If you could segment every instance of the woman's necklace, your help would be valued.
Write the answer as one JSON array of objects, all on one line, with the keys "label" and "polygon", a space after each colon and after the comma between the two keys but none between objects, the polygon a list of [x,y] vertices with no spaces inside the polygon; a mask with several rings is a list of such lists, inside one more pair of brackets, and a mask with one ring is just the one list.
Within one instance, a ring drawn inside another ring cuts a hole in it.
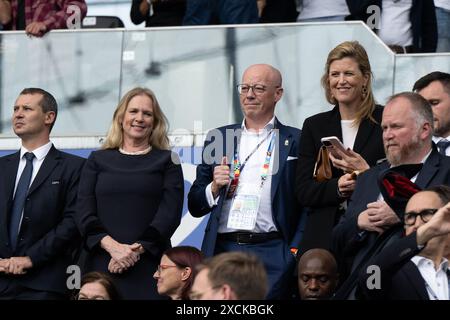
[{"label": "woman's necklace", "polygon": [[142,155],[146,154],[150,152],[152,148],[152,146],[149,146],[149,147],[143,150],[131,152],[125,151],[124,149],[120,148],[119,147],[119,152],[126,155]]}]

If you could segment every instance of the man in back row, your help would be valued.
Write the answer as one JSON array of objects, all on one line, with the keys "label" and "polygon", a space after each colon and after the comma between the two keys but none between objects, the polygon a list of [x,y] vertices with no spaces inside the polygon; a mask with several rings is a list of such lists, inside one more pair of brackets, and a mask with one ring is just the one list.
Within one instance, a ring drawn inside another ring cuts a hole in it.
[{"label": "man in back row", "polygon": [[215,256],[208,259],[197,267],[199,270],[192,287],[190,296],[192,300],[264,300],[268,290],[267,275],[263,264],[255,255],[242,252],[227,252]]},{"label": "man in back row", "polygon": [[0,158],[1,172],[0,181],[0,299],[30,300],[55,299],[67,299],[66,274],[67,267],[73,263],[73,254],[80,241],[74,218],[78,183],[81,169],[84,163],[84,159],[57,150],[48,138],[57,117],[57,102],[51,94],[39,88],[23,89],[15,103],[12,121],[14,133],[21,138],[22,148],[16,153]]},{"label": "man in back row", "polygon": [[4,24],[9,24],[10,29],[15,30],[25,30],[28,35],[32,35],[41,38],[44,34],[53,29],[66,29],[70,25],[79,22],[81,28],[81,22],[86,15],[87,11],[85,0],[6,0],[0,0],[5,3],[0,7],[3,11],[1,15],[6,17],[3,21]]},{"label": "man in back row", "polygon": [[434,131],[433,140],[436,144],[440,153],[449,156],[450,154],[450,74],[442,72],[436,71],[424,76],[418,80],[416,82],[413,87],[413,91],[418,93],[426,99],[431,105],[434,117]]},{"label": "man in back row", "polygon": [[411,197],[406,206],[404,221],[405,237],[396,240],[369,261],[368,265],[377,265],[380,271],[380,285],[376,288],[367,286],[368,278],[372,275],[363,271],[360,277],[359,288],[363,298],[368,299],[411,300],[449,300],[449,293],[450,273],[448,261],[444,255],[444,250],[450,239],[450,188],[446,186],[435,186],[417,193]]}]

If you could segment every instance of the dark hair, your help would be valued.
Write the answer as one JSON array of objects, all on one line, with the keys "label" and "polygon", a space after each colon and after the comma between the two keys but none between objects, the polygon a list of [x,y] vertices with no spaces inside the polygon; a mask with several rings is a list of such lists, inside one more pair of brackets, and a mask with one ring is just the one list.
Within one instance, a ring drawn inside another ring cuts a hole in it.
[{"label": "dark hair", "polygon": [[190,246],[179,246],[168,249],[162,254],[165,255],[174,263],[180,268],[184,268],[189,267],[191,270],[191,274],[189,278],[185,282],[181,292],[181,300],[189,300],[189,292],[191,288],[195,278],[197,274],[197,270],[196,266],[203,261],[203,256],[202,252],[198,249],[194,247]]},{"label": "dark hair", "polygon": [[449,96],[450,94],[450,74],[438,71],[434,71],[422,77],[416,81],[413,87],[413,91],[416,92],[421,90],[428,86],[431,82],[438,81],[443,85],[444,89],[447,93]]},{"label": "dark hair", "polygon": [[113,279],[107,274],[102,272],[98,272],[94,271],[96,272],[90,272],[86,274],[84,274],[81,280],[80,289],[86,284],[91,283],[100,283],[104,288],[111,300],[121,300],[121,297],[115,285]]},{"label": "dark hair", "polygon": [[50,127],[50,133],[56,121],[58,110],[58,108],[56,100],[53,96],[53,95],[46,91],[40,88],[26,88],[21,91],[20,95],[26,95],[41,94],[42,98],[39,104],[42,109],[44,113],[50,112],[50,111],[55,113],[55,118],[53,122]]},{"label": "dark hair", "polygon": [[435,186],[429,187],[423,190],[424,191],[433,192],[437,194],[444,205],[446,205],[449,201],[450,203],[450,187],[449,187],[445,185],[439,185]]}]

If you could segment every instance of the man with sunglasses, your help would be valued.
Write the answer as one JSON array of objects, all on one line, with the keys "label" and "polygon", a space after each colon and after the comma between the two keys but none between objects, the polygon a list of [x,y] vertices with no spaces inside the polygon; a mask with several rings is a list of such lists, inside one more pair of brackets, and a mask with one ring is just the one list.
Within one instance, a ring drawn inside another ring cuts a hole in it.
[{"label": "man with sunglasses", "polygon": [[413,195],[407,204],[404,217],[405,237],[396,240],[371,259],[369,265],[379,268],[379,277],[380,283],[379,287],[370,285],[373,274],[362,271],[358,287],[363,298],[370,299],[408,300],[449,300],[449,283],[450,279],[449,262],[443,255],[450,238],[450,190],[448,186],[441,185],[428,188]]}]

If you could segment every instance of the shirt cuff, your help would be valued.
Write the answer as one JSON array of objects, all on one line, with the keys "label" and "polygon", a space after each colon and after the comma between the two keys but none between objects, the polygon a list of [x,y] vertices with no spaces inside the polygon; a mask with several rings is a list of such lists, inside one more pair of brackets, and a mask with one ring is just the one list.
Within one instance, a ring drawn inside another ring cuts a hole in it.
[{"label": "shirt cuff", "polygon": [[215,200],[211,189],[212,185],[212,182],[209,184],[208,184],[205,190],[205,193],[208,204],[210,208],[217,205],[220,197],[219,195]]}]

